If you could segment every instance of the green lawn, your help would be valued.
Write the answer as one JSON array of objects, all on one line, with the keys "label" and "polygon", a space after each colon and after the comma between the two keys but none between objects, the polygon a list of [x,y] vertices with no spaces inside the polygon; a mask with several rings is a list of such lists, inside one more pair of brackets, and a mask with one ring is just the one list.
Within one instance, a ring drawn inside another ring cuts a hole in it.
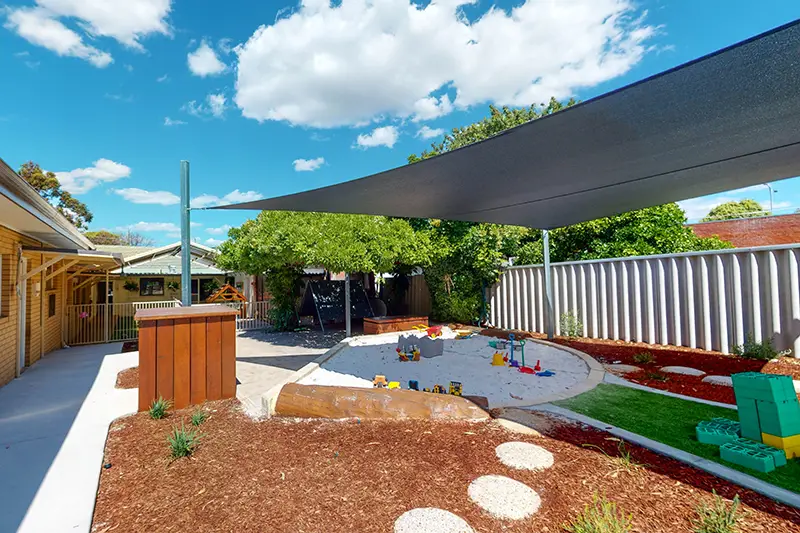
[{"label": "green lawn", "polygon": [[649,438],[746,473],[783,488],[800,493],[800,460],[796,459],[768,474],[758,472],[721,460],[717,446],[703,444],[697,441],[694,428],[698,422],[716,417],[724,417],[738,421],[737,412],[733,410],[675,398],[616,385],[600,384],[594,389],[581,395],[554,403],[559,406]]}]

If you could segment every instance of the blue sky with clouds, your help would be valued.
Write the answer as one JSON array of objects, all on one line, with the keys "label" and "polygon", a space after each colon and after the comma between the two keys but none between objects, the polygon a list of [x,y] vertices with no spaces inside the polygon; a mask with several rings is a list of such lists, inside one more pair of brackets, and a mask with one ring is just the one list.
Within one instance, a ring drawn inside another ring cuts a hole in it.
[{"label": "blue sky with clouds", "polygon": [[[546,101],[551,97],[588,99],[799,18],[798,0],[652,0],[441,0],[431,3],[396,0],[308,0],[297,2],[232,0],[8,0],[0,12],[0,71],[5,75],[0,102],[0,156],[15,168],[30,159],[57,173],[64,186],[87,204],[96,216],[91,229],[135,228],[163,244],[177,239],[179,160],[191,160],[194,205],[208,206],[278,195],[348,180],[403,164],[409,154],[420,152],[450,128],[471,123],[485,115],[489,103],[520,105]],[[256,213],[195,211],[193,238],[214,246],[228,230]],[[683,202],[691,220],[703,216],[714,204],[749,196],[768,204],[769,192],[765,186]],[[800,208],[800,182],[794,179],[774,184],[776,213]]]}]

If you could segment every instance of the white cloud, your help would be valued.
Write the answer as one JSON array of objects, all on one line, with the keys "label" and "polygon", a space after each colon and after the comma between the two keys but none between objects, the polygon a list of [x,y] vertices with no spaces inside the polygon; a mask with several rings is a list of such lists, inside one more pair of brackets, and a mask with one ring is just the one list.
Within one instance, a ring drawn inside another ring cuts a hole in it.
[{"label": "white cloud", "polygon": [[168,191],[149,191],[137,188],[124,188],[122,189],[114,189],[114,193],[133,203],[140,204],[175,205],[180,202],[180,197]]},{"label": "white cloud", "polygon": [[177,119],[172,119],[169,117],[165,117],[164,124],[164,126],[174,126],[185,125],[186,123],[187,122]]},{"label": "white cloud", "polygon": [[168,74],[164,74],[156,79],[156,80],[158,83],[162,83],[168,81],[169,79],[169,78]]},{"label": "white cloud", "polygon": [[392,148],[398,139],[398,131],[396,127],[392,126],[387,126],[374,129],[370,134],[360,134],[356,141],[357,146],[364,148],[368,148],[380,146],[384,146]]},{"label": "white cloud", "polygon": [[[113,60],[111,54],[86,43],[83,38],[94,40],[98,37],[113,38],[127,47],[142,51],[141,39],[152,34],[170,35],[170,28],[167,20],[171,7],[171,0],[36,0],[36,6],[8,10],[8,19],[5,26],[33,44],[46,48],[61,56],[77,57],[88,61],[98,68],[107,67]],[[81,32],[68,28],[60,19],[74,19]]]},{"label": "white cloud", "polygon": [[93,163],[93,167],[75,169],[71,171],[59,172],[54,172],[63,189],[73,194],[82,194],[105,182],[112,182],[124,178],[129,177],[131,173],[130,167],[107,159],[101,158]]},{"label": "white cloud", "polygon": [[105,98],[126,103],[133,103],[134,99],[133,95],[125,95],[119,94],[105,93]]},{"label": "white cloud", "polygon": [[528,105],[571,96],[581,87],[594,86],[628,72],[650,48],[648,42],[658,29],[643,22],[643,12],[636,8],[633,0],[572,0],[563,3],[550,0],[517,0],[517,7],[507,10],[473,0],[437,0],[424,4],[410,0],[340,0],[304,0],[296,10],[258,28],[246,43],[237,47],[238,60],[235,101],[245,117],[319,127],[354,125],[383,116],[423,120],[486,102],[513,105]]},{"label": "white cloud", "polygon": [[325,159],[322,157],[311,159],[298,159],[293,162],[294,170],[299,172],[304,171],[314,171],[318,169],[325,163]]},{"label": "white cloud", "polygon": [[191,207],[196,208],[200,208],[247,202],[262,199],[263,195],[255,191],[250,191],[242,192],[237,189],[221,197],[207,194],[203,194],[191,200]]},{"label": "white cloud", "polygon": [[226,224],[224,225],[219,227],[213,228],[207,228],[206,230],[209,234],[216,235],[222,235],[227,234],[227,232],[233,227],[231,226]]},{"label": "white cloud", "polygon": [[112,56],[106,52],[84,43],[82,37],[76,32],[68,28],[48,12],[40,8],[20,8],[9,12],[5,27],[12,30],[31,43],[48,49],[60,56],[76,57],[87,61],[99,68],[107,67],[113,60]]},{"label": "white cloud", "polygon": [[227,99],[223,93],[211,94],[206,95],[205,103],[199,103],[195,100],[187,102],[181,109],[186,112],[194,116],[201,118],[210,116],[216,118],[222,118],[227,107]]},{"label": "white cloud", "polygon": [[219,245],[224,241],[217,239],[213,238],[210,238],[206,239],[205,244],[212,247],[215,247]]},{"label": "white cloud", "polygon": [[227,70],[227,66],[218,57],[216,53],[208,44],[204,39],[195,51],[188,54],[188,65],[190,70],[194,75],[202,77],[219,75]]},{"label": "white cloud", "polygon": [[448,114],[454,109],[447,93],[439,98],[433,97],[426,97],[419,100],[414,103],[414,117],[411,121],[416,122],[434,119]]},{"label": "white cloud", "polygon": [[418,131],[415,136],[420,137],[424,139],[429,139],[442,136],[445,130],[441,128],[431,128],[424,124]]},{"label": "white cloud", "polygon": [[137,223],[125,226],[118,226],[115,231],[126,231],[128,230],[142,232],[170,232],[179,236],[181,230],[179,226],[171,222],[146,222],[142,221]]}]

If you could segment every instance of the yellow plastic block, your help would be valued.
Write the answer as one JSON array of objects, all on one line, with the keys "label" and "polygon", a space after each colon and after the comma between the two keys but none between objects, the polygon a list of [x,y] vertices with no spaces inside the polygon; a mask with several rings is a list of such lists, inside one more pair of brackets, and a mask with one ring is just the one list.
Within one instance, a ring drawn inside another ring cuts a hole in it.
[{"label": "yellow plastic block", "polygon": [[784,451],[786,454],[787,459],[791,459],[795,457],[800,457],[800,447],[797,447],[793,448],[785,449]]},{"label": "yellow plastic block", "polygon": [[800,450],[800,434],[788,437],[780,437],[768,434],[769,433],[762,433],[762,442],[767,445],[776,448],[784,450],[796,449]]},{"label": "yellow plastic block", "polygon": [[388,383],[388,388],[391,389],[400,389],[400,383],[395,381],[393,381]]}]

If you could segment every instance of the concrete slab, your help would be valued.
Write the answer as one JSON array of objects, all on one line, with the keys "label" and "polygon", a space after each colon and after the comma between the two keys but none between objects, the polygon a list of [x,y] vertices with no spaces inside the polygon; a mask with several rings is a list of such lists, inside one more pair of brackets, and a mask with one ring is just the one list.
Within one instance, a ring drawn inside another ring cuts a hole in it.
[{"label": "concrete slab", "polygon": [[0,515],[0,532],[32,533],[89,532],[109,424],[116,418],[137,411],[137,390],[119,390],[114,387],[118,371],[138,365],[138,352],[120,354],[121,343],[70,348],[51,353],[26,371],[22,376],[0,389],[0,499],[3,503],[3,511]]},{"label": "concrete slab", "polygon": [[237,354],[236,375],[239,383],[237,387],[237,397],[242,403],[246,413],[253,417],[259,417],[264,415],[261,396],[267,391],[279,384],[283,384],[299,370],[315,360],[339,342],[344,336],[344,332],[336,331],[324,333],[318,331],[300,332],[281,332],[245,331],[237,334]]}]

